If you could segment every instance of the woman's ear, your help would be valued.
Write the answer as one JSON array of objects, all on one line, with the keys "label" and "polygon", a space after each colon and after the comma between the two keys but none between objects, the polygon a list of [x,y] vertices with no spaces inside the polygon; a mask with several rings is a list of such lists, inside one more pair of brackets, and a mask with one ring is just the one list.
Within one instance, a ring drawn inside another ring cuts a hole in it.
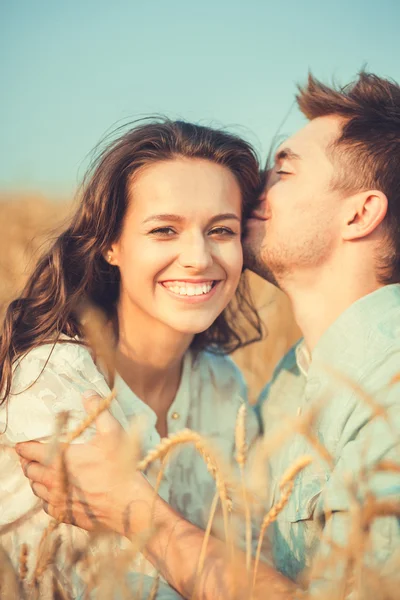
[{"label": "woman's ear", "polygon": [[103,256],[106,261],[107,262],[111,265],[115,266],[118,264],[117,261],[117,254],[115,251],[115,247],[113,244],[107,251],[103,253]]},{"label": "woman's ear", "polygon": [[350,241],[368,236],[381,224],[387,213],[388,203],[386,195],[378,190],[368,190],[370,191],[361,192],[352,196],[347,213],[342,236],[344,240]]}]

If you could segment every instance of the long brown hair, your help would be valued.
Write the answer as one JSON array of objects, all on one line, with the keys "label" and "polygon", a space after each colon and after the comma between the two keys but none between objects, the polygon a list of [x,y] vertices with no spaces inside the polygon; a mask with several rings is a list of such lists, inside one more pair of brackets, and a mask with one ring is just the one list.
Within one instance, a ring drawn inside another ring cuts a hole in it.
[{"label": "long brown hair", "polygon": [[[260,189],[259,165],[256,154],[248,143],[236,136],[226,132],[184,122],[165,119],[152,119],[129,130],[104,149],[93,163],[85,177],[82,187],[80,203],[71,223],[39,261],[20,296],[8,305],[0,337],[0,387],[2,403],[11,391],[13,365],[15,360],[41,344],[57,342],[63,333],[71,339],[76,336],[84,341],[84,333],[77,314],[77,308],[83,300],[102,309],[109,319],[115,319],[120,286],[119,268],[109,265],[102,255],[120,235],[128,201],[128,188],[131,176],[146,165],[179,157],[202,158],[224,166],[234,174],[241,189],[243,219],[248,215]],[[197,352],[206,348],[215,353],[228,353],[252,341],[261,337],[261,323],[251,299],[243,276],[234,300],[205,332],[195,335],[192,346]],[[248,327],[239,328],[237,321],[238,312],[243,315],[253,330],[253,337],[248,340]]]}]

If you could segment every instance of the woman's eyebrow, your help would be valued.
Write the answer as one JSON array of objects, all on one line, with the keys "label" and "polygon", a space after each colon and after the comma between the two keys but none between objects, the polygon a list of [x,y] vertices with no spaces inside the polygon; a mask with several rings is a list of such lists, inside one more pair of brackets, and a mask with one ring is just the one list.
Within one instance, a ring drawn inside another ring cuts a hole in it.
[{"label": "woman's eyebrow", "polygon": [[241,218],[235,214],[233,213],[224,213],[216,215],[210,219],[209,223],[211,224],[219,221],[226,220],[236,220],[240,222]]},{"label": "woman's eyebrow", "polygon": [[185,221],[184,217],[174,214],[156,214],[150,216],[143,221],[143,224],[151,221],[158,222],[170,221],[175,222],[181,222]]},{"label": "woman's eyebrow", "polygon": [[[163,222],[167,221],[171,222],[180,223],[184,222],[186,219],[182,216],[174,214],[156,214],[150,216],[143,221],[143,224],[150,222]],[[234,220],[241,221],[241,218],[237,215],[233,213],[222,213],[212,217],[208,223],[211,224],[223,220]]]}]

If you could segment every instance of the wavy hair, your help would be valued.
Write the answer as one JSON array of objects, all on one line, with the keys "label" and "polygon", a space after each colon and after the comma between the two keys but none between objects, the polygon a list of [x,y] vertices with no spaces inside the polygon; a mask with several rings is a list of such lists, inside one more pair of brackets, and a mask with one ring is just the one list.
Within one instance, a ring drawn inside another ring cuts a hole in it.
[{"label": "wavy hair", "polygon": [[[224,166],[234,174],[242,193],[242,215],[245,220],[258,195],[261,183],[258,159],[252,147],[242,139],[227,132],[185,122],[165,119],[151,119],[130,129],[107,146],[93,162],[84,179],[80,194],[80,203],[69,225],[38,262],[20,296],[9,304],[0,333],[0,388],[3,403],[11,391],[14,361],[35,347],[47,343],[56,344],[62,334],[86,342],[77,309],[83,301],[102,309],[108,318],[116,323],[116,304],[119,298],[120,284],[119,268],[109,265],[102,255],[120,235],[128,203],[129,184],[133,174],[147,165],[180,157],[205,159]],[[261,322],[252,302],[246,281],[242,276],[235,298],[206,331],[195,335],[192,344],[194,351],[206,349],[216,353],[229,353],[244,345],[261,337]],[[245,317],[248,326],[238,327],[238,313]],[[249,324],[254,336],[249,337]]]}]

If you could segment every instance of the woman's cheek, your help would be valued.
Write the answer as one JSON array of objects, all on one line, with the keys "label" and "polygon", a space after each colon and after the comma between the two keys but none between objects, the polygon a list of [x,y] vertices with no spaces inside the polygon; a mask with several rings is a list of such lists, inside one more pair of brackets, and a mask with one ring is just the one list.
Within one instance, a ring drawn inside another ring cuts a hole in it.
[{"label": "woman's cheek", "polygon": [[242,245],[240,240],[226,246],[225,250],[223,255],[224,269],[229,279],[237,285],[239,281],[242,272],[243,262],[243,252]]}]

